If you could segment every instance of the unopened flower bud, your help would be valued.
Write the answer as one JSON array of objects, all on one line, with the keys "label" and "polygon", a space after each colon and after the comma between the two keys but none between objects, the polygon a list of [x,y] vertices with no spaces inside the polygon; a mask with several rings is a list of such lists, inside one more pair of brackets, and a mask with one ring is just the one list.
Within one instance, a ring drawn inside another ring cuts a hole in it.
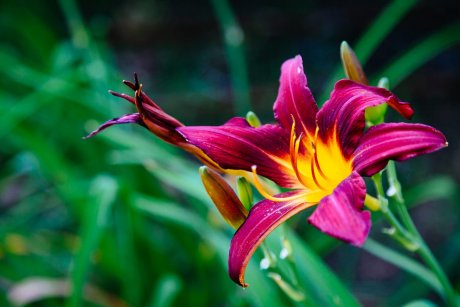
[{"label": "unopened flower bud", "polygon": [[206,190],[216,207],[223,217],[233,228],[237,229],[245,220],[248,214],[247,210],[238,198],[236,194],[225,180],[215,171],[203,165],[199,170],[201,179]]},{"label": "unopened flower bud", "polygon": [[251,126],[255,128],[260,127],[261,125],[261,123],[259,119],[255,113],[251,111],[249,111],[246,116],[246,119],[250,125]]},{"label": "unopened flower bud", "polygon": [[368,80],[359,61],[356,56],[354,52],[348,44],[347,42],[343,41],[340,49],[341,53],[341,57],[345,73],[348,79],[349,79],[362,84],[368,85]]}]

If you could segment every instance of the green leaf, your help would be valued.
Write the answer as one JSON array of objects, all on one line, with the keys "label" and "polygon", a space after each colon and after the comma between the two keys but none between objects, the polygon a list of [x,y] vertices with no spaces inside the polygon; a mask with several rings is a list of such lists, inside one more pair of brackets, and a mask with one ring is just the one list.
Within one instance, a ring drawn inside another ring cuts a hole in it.
[{"label": "green leaf", "polygon": [[377,257],[382,259],[387,262],[391,263],[399,268],[408,272],[412,274],[418,278],[429,286],[438,293],[443,294],[442,288],[438,280],[434,274],[420,264],[413,260],[391,249],[376,242],[368,238],[363,248],[370,253]]},{"label": "green leaf", "polygon": [[297,266],[301,278],[306,291],[306,295],[318,306],[359,306],[360,304],[353,295],[336,276],[312,250],[308,246],[302,239],[291,230],[286,227],[287,238],[292,244],[294,260]]},{"label": "green leaf", "polygon": [[[386,7],[369,27],[353,47],[354,50],[363,67],[367,61],[380,44],[417,2],[417,0],[395,0]],[[341,64],[338,64],[334,72],[324,88],[323,93],[319,102],[321,104],[329,98],[329,95],[336,81],[344,76],[343,69]],[[383,77],[388,75],[379,75]],[[340,55],[338,51],[336,55]],[[392,82],[394,81],[390,78]]]},{"label": "green leaf", "polygon": [[458,185],[455,180],[450,177],[446,176],[437,176],[430,179],[428,179],[417,185],[409,189],[404,191],[404,195],[406,202],[409,206],[413,206],[417,204],[438,199],[448,199],[453,203],[457,203],[458,193]]},{"label": "green leaf", "polygon": [[211,3],[222,33],[226,50],[227,60],[234,97],[235,111],[236,115],[244,116],[247,112],[251,110],[249,79],[247,69],[247,65],[244,50],[244,35],[243,31],[239,25],[228,0],[211,0]]},{"label": "green leaf", "polygon": [[117,191],[117,183],[110,177],[102,175],[93,180],[89,193],[91,201],[86,208],[86,212],[80,233],[81,245],[75,257],[74,265],[71,272],[72,290],[72,294],[68,302],[68,306],[80,306],[82,302],[83,290],[85,283],[91,264],[91,259],[94,252],[97,247],[103,230],[109,221],[110,210],[115,198]]},{"label": "green leaf", "polygon": [[422,300],[418,300],[412,301],[408,303],[403,305],[402,307],[434,307],[439,306],[434,303],[428,300],[424,300],[424,299]]},{"label": "green leaf", "polygon": [[453,45],[460,43],[460,23],[455,23],[439,31],[424,39],[395,60],[382,71],[377,74],[378,78],[381,76],[386,76],[391,80],[392,86],[395,86],[424,64]]},{"label": "green leaf", "polygon": [[[152,218],[166,222],[172,223],[190,230],[198,234],[209,244],[215,249],[220,259],[221,269],[227,270],[227,261],[230,238],[222,232],[218,231],[214,228],[205,220],[194,212],[180,207],[175,203],[152,198],[141,195],[135,196],[135,206],[141,211],[150,215]],[[239,296],[247,296],[255,306],[284,306],[284,300],[280,296],[279,290],[270,281],[258,267],[258,264],[253,259],[248,266],[247,271],[251,285],[248,289],[241,289],[232,283],[229,277],[229,286],[234,287]],[[263,294],[268,292],[270,295]]]},{"label": "green leaf", "polygon": [[177,295],[181,290],[183,288],[183,284],[179,277],[175,275],[169,274],[161,277],[157,284],[149,305],[151,307],[163,307],[174,306],[174,300]]}]

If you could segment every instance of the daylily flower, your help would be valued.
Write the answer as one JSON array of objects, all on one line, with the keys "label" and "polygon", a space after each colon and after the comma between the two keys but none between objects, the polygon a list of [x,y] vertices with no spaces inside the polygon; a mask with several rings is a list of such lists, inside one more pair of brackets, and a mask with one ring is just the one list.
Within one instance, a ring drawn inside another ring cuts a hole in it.
[{"label": "daylily flower", "polygon": [[390,159],[401,161],[425,153],[432,152],[447,145],[445,137],[438,131],[431,127],[419,124],[393,123],[377,125],[365,131],[364,111],[368,107],[386,103],[407,118],[412,117],[413,111],[408,103],[402,102],[393,94],[385,89],[367,86],[350,80],[342,80],[337,82],[330,98],[319,111],[307,84],[300,55],[283,63],[279,92],[274,107],[275,117],[278,123],[274,125],[264,125],[258,128],[249,127],[243,123],[237,126],[207,127],[182,127],[177,130],[192,144],[200,148],[223,168],[250,170],[272,180],[282,187],[293,190],[273,196],[258,187],[265,199],[254,206],[245,222],[239,229],[232,240],[229,258],[229,272],[232,279],[244,287],[244,270],[252,254],[264,238],[277,226],[296,213],[314,205],[320,204],[307,220],[325,233],[358,246],[364,243],[370,228],[370,213],[362,210],[366,192],[366,187],[362,176],[371,176],[384,168]]},{"label": "daylily flower", "polygon": [[[363,211],[366,188],[363,176],[372,176],[384,168],[389,160],[401,161],[445,147],[447,143],[443,134],[432,127],[420,124],[396,123],[383,123],[372,127],[365,131],[364,113],[366,108],[386,103],[406,118],[410,118],[414,112],[408,103],[402,102],[390,91],[357,83],[350,80],[341,80],[337,82],[328,100],[320,111],[308,87],[300,55],[282,64],[279,92],[273,108],[277,123],[253,127],[243,118],[234,118],[222,126],[184,126],[167,115],[137,88],[135,99],[116,94],[136,104],[139,113],[110,121],[92,135],[108,126],[122,122],[136,122],[146,127],[165,140],[191,152],[207,164],[221,170],[243,170],[252,172],[255,185],[265,199],[253,206],[243,224],[239,227],[232,240],[229,255],[229,275],[240,286],[245,286],[244,272],[250,258],[258,246],[272,230],[298,212],[319,204],[307,221],[327,234],[357,246],[363,245],[367,237],[371,226],[369,211]],[[291,190],[275,195],[269,194],[259,180],[258,174],[270,179],[280,186]]]}]

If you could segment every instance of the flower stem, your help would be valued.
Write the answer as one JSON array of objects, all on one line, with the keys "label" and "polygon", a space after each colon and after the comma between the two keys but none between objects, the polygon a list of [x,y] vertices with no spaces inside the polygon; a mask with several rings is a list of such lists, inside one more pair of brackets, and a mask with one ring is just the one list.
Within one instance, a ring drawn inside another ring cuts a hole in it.
[{"label": "flower stem", "polygon": [[[292,281],[279,267],[277,262],[277,258],[264,241],[261,245],[264,256],[264,258],[261,263],[261,269],[266,270],[268,277],[272,279],[285,294],[291,299],[296,302],[301,302],[305,300],[304,290],[301,287],[296,276],[294,276]],[[289,267],[292,271],[295,267],[295,262],[293,267]]]},{"label": "flower stem", "polygon": [[394,215],[392,211],[388,208],[388,201],[385,196],[383,187],[382,182],[382,178],[381,173],[377,173],[372,177],[377,193],[380,204],[382,214],[392,227],[392,229],[388,232],[393,238],[397,240],[408,249],[414,250],[415,246],[413,246],[413,238],[409,233],[401,224]]},{"label": "flower stem", "polygon": [[390,190],[394,191],[393,197],[395,201],[397,209],[403,224],[407,228],[411,235],[417,243],[419,247],[417,251],[423,260],[436,276],[441,284],[443,289],[444,298],[449,306],[457,306],[456,301],[456,295],[444,271],[423,239],[416,227],[406,207],[402,193],[401,186],[397,177],[395,165],[393,161],[390,161],[387,167],[388,173],[388,179],[390,186]]}]

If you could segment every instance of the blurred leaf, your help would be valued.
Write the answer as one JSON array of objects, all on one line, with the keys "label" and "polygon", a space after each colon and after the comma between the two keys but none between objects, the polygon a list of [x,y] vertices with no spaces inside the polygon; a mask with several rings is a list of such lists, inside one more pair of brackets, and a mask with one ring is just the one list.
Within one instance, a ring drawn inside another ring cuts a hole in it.
[{"label": "blurred leaf", "polygon": [[129,305],[136,306],[141,305],[142,298],[143,282],[142,275],[143,265],[140,261],[139,256],[136,252],[136,234],[135,229],[136,217],[140,214],[134,206],[131,200],[130,194],[132,190],[123,188],[119,193],[121,200],[114,209],[114,224],[117,246],[117,257],[130,265],[120,267],[122,279],[121,280],[123,292],[123,297],[128,301]]},{"label": "blurred leaf", "polygon": [[353,295],[324,263],[307,245],[306,242],[299,237],[291,230],[285,227],[286,236],[291,242],[293,250],[293,255],[302,281],[306,291],[307,300],[312,302],[316,305],[327,306],[358,306],[360,305]]},{"label": "blurred leaf", "polygon": [[437,176],[432,178],[428,179],[417,185],[409,189],[404,191],[404,196],[407,204],[410,206],[421,203],[438,199],[449,199],[452,203],[456,203],[458,198],[458,186],[456,182],[450,177],[446,176]]},{"label": "blurred leaf", "polygon": [[117,183],[110,177],[102,175],[93,180],[89,193],[91,201],[86,208],[85,220],[83,222],[80,236],[81,240],[80,247],[75,258],[75,262],[71,272],[72,286],[72,294],[68,303],[69,306],[80,306],[86,278],[90,268],[93,254],[97,246],[103,230],[109,221],[110,209],[115,197],[117,190]]},{"label": "blurred leaf", "polygon": [[[364,33],[356,43],[352,45],[353,49],[362,65],[364,66],[370,57],[380,44],[388,35],[417,2],[419,0],[393,0],[380,14],[366,30]],[[323,90],[323,93],[319,100],[319,104],[321,104],[327,100],[335,82],[344,76],[343,68],[341,64],[339,64],[333,73]],[[381,75],[388,77],[386,74]],[[393,81],[390,77],[390,79],[393,84]],[[337,44],[337,51],[339,47]]]},{"label": "blurred leaf", "polygon": [[377,74],[378,78],[382,76],[388,77],[393,87],[400,83],[403,80],[424,64],[450,47],[456,44],[460,43],[460,23],[455,23],[439,31],[424,39],[413,47],[413,48],[406,51],[398,58],[394,60],[383,70]]},{"label": "blurred leaf", "polygon": [[[227,270],[227,261],[230,238],[212,227],[208,222],[204,220],[193,212],[180,207],[177,204],[169,202],[138,195],[135,202],[138,209],[149,214],[155,219],[173,223],[180,226],[193,231],[198,234],[215,249],[219,257],[221,265],[221,269]],[[268,278],[262,273],[255,262],[251,261],[247,268],[247,272],[251,285],[248,289],[241,289],[236,285],[232,286],[239,292],[243,293],[249,297],[255,306],[283,306],[283,300],[279,296],[279,291],[275,288],[273,284],[268,282]],[[213,276],[209,276],[211,281]],[[229,278],[229,284],[232,283]]]},{"label": "blurred leaf", "polygon": [[244,50],[244,33],[239,25],[231,7],[230,1],[226,0],[210,0],[212,5],[220,27],[226,50],[227,60],[234,98],[233,99],[235,107],[235,114],[241,116],[245,115],[249,111],[251,111],[249,80]]},{"label": "blurred leaf", "polygon": [[376,242],[368,238],[363,248],[367,251],[375,256],[400,268],[414,275],[429,286],[438,293],[442,295],[443,293],[442,288],[438,280],[434,274],[420,264],[409,258],[391,249]]},{"label": "blurred leaf", "polygon": [[182,281],[175,275],[169,274],[171,275],[166,275],[160,278],[153,293],[149,306],[152,307],[164,307],[173,306],[174,300],[178,292],[180,292],[183,286]]},{"label": "blurred leaf", "polygon": [[437,305],[430,301],[426,300],[417,300],[413,301],[403,305],[402,307],[436,307]]}]

